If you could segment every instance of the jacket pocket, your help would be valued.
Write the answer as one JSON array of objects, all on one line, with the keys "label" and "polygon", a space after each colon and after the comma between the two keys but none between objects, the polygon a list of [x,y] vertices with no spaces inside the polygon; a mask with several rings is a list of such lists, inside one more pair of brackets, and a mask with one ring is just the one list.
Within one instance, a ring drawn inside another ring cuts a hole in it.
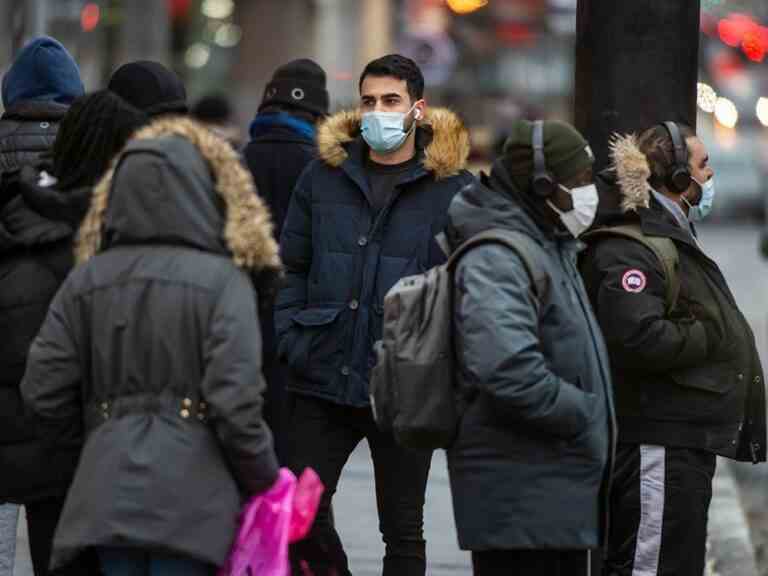
[{"label": "jacket pocket", "polygon": [[[665,379],[652,383],[644,389],[645,400],[643,410],[644,415],[654,419],[702,424],[716,424],[735,423],[742,419],[745,400],[747,383],[745,379],[739,380],[739,375],[729,363],[710,364],[692,369],[674,371]],[[744,390],[738,389],[742,383]]]},{"label": "jacket pocket", "polygon": [[705,367],[672,372],[671,377],[674,383],[679,386],[685,388],[691,388],[696,390],[708,392],[719,395],[724,395],[730,392],[735,385],[737,376],[727,363],[723,363],[715,366],[711,364]]},{"label": "jacket pocket", "polygon": [[306,375],[311,371],[311,365],[316,362],[324,364],[331,361],[343,351],[343,323],[337,321],[344,308],[310,308],[299,311],[291,320],[293,325],[289,332],[289,337],[285,339],[281,354],[289,365],[295,370]]}]

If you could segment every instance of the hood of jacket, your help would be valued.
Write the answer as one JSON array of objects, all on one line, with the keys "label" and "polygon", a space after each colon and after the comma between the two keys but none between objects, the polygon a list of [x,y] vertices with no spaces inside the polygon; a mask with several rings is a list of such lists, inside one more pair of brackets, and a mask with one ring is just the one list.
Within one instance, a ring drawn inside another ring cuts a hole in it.
[{"label": "hood of jacket", "polygon": [[448,210],[448,223],[445,230],[445,236],[452,251],[473,236],[484,231],[496,228],[523,232],[532,237],[543,241],[545,236],[513,195],[498,189],[484,174],[483,177],[464,187],[454,198]]},{"label": "hood of jacket", "polygon": [[651,175],[651,170],[646,157],[639,148],[635,134],[622,135],[616,134],[611,139],[609,146],[610,166],[598,174],[596,179],[600,200],[598,211],[593,228],[623,224],[632,221],[636,222],[648,216],[648,210],[655,206],[648,179]]},{"label": "hood of jacket", "polygon": [[40,37],[27,44],[21,51],[4,77],[2,83],[2,96],[4,107],[8,110],[23,101],[39,101],[69,104],[78,97],[84,95],[84,89],[77,64],[62,44],[50,37]]},{"label": "hood of jacket", "polygon": [[256,193],[251,176],[242,166],[236,153],[231,146],[190,118],[160,118],[138,132],[115,161],[112,168],[95,188],[90,209],[79,231],[76,252],[78,263],[85,262],[98,252],[114,246],[130,244],[159,244],[184,245],[215,253],[229,254],[239,267],[254,272],[277,271],[280,267],[277,245],[273,238],[271,217],[265,205]]},{"label": "hood of jacket", "polygon": [[[463,123],[455,113],[443,108],[429,108],[417,131],[417,142],[424,142],[422,149],[422,165],[429,172],[433,173],[436,180],[453,176],[465,169],[470,150],[469,134]],[[359,110],[340,112],[328,118],[319,126],[317,139],[320,158],[331,167],[340,167],[349,157],[349,145],[359,138],[362,114]]]}]

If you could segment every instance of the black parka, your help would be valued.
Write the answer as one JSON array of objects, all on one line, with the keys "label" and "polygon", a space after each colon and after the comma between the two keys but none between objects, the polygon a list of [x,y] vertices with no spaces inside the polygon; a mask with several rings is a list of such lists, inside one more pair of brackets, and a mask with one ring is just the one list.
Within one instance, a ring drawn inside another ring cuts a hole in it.
[{"label": "black parka", "polygon": [[0,257],[0,471],[0,501],[26,503],[59,495],[66,491],[68,480],[73,471],[77,455],[61,451],[49,455],[37,438],[34,423],[25,413],[19,389],[29,348],[46,315],[50,302],[73,263],[71,248],[73,230],[68,225],[45,219],[19,195],[17,172],[23,167],[36,162],[52,147],[59,122],[67,110],[67,106],[51,102],[21,101],[6,110],[0,122]]},{"label": "black parka", "polygon": [[266,272],[279,264],[266,209],[253,192],[251,180],[228,145],[189,120],[162,120],[142,131],[120,156],[113,176],[110,172],[94,191],[93,206],[82,225],[77,249],[80,262],[61,288],[32,347],[22,387],[24,399],[54,446],[82,446],[80,461],[56,532],[52,563],[56,567],[87,546],[124,546],[166,551],[217,565],[223,564],[233,540],[243,497],[265,490],[278,472],[270,434],[261,417],[262,374],[256,298],[247,270]]},{"label": "black parka", "polygon": [[601,175],[601,213],[596,226],[613,226],[631,223],[640,225],[646,235],[672,239],[679,255],[680,298],[671,315],[666,312],[666,281],[662,264],[651,251],[634,240],[609,237],[592,241],[584,256],[582,272],[610,352],[621,442],[693,448],[739,460],[764,461],[766,453],[765,395],[762,369],[750,326],[739,309],[718,265],[702,250],[691,234],[680,226],[671,214],[655,200],[647,183],[647,163],[632,137],[618,139],[613,146],[615,170]]}]

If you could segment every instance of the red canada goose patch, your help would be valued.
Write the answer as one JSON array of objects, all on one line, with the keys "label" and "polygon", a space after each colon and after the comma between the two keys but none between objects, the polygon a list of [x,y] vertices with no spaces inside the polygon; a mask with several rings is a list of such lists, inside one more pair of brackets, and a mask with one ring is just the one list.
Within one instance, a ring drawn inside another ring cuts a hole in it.
[{"label": "red canada goose patch", "polygon": [[639,293],[643,292],[647,284],[647,280],[645,274],[641,271],[636,269],[632,269],[625,272],[622,278],[622,286],[626,292],[633,293]]}]

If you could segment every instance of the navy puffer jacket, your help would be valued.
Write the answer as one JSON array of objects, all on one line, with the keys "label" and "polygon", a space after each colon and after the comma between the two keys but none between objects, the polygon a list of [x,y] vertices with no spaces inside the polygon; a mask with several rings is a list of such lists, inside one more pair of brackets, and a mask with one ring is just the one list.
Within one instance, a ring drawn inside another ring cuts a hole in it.
[{"label": "navy puffer jacket", "polygon": [[421,160],[402,176],[390,201],[377,216],[370,201],[371,193],[365,165],[368,149],[359,135],[360,113],[344,112],[332,117],[320,127],[318,137],[320,158],[308,166],[297,184],[281,236],[281,255],[287,271],[287,285],[278,296],[275,316],[279,354],[286,360],[294,375],[288,389],[344,405],[367,407],[369,374],[375,360],[372,343],[381,338],[384,295],[401,277],[423,272],[445,260],[434,239],[447,223],[447,209],[454,195],[474,178],[464,170],[469,150],[468,133],[459,119],[448,110],[432,109],[417,132],[417,150]]}]

